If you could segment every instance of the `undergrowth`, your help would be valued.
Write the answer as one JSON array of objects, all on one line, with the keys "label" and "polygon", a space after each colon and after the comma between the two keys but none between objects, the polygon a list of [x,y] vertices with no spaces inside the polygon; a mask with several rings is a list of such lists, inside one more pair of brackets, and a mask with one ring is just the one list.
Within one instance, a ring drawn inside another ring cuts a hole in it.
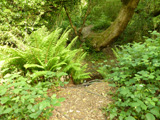
[{"label": "undergrowth", "polygon": [[44,27],[41,28],[34,32],[29,36],[28,36],[26,40],[22,42],[15,37],[14,42],[14,44],[15,42],[17,47],[13,48],[14,47],[8,47],[7,45],[3,46],[0,46],[0,54],[4,55],[0,59],[4,61],[2,66],[1,67],[3,74],[5,74],[12,70],[13,65],[14,66],[18,69],[22,71],[23,71],[24,75],[28,73],[32,74],[32,76],[33,80],[37,80],[38,78],[43,77],[49,72],[53,72],[53,74],[57,74],[61,73],[63,75],[55,75],[55,77],[57,76],[61,77],[62,76],[68,76],[72,77],[75,83],[80,83],[84,81],[82,80],[89,77],[88,73],[84,73],[87,66],[87,64],[83,65],[81,64],[86,54],[87,53],[84,53],[82,49],[75,49],[73,50],[71,49],[74,44],[76,40],[76,38],[72,40],[70,44],[68,45],[67,46],[68,35],[70,31],[70,30],[66,31],[63,33],[61,33],[62,29],[57,29],[51,33],[47,31],[48,30]]},{"label": "undergrowth", "polygon": [[49,119],[50,115],[51,116],[55,106],[60,106],[60,102],[64,101],[65,99],[63,98],[56,99],[56,94],[53,94],[50,98],[47,94],[48,87],[45,85],[46,83],[39,82],[37,85],[31,86],[30,82],[32,81],[30,80],[29,80],[26,78],[25,78],[18,73],[14,73],[16,74],[6,74],[2,80],[1,78],[0,91],[0,120],[13,120],[13,119],[17,120],[21,120],[23,119],[27,120],[36,119]]},{"label": "undergrowth", "polygon": [[[99,71],[105,78],[116,91],[112,93],[113,97],[113,103],[109,104],[105,110],[107,116],[110,116],[110,119],[129,120],[156,120],[160,119],[160,34],[155,31],[152,34],[152,38],[144,38],[147,40],[143,43],[137,43],[129,44],[122,46],[121,45],[121,49],[114,49],[114,52],[117,57],[117,62],[115,66],[116,67],[104,67],[100,69],[99,70]],[[107,75],[104,74],[106,73]]]}]

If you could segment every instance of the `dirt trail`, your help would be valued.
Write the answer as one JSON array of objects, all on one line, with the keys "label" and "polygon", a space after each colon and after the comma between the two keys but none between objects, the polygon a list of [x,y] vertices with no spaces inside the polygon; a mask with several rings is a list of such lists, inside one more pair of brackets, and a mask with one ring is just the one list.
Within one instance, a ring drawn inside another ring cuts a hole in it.
[{"label": "dirt trail", "polygon": [[56,107],[54,111],[53,112],[53,116],[49,119],[52,120],[107,120],[107,119],[102,112],[102,108],[106,106],[110,101],[110,97],[106,95],[107,91],[108,91],[111,89],[107,86],[109,85],[105,82],[95,82],[88,86],[80,85],[74,85],[69,87],[61,88],[61,89],[57,94],[58,97],[63,97],[67,99],[63,102],[62,102],[60,107]]}]

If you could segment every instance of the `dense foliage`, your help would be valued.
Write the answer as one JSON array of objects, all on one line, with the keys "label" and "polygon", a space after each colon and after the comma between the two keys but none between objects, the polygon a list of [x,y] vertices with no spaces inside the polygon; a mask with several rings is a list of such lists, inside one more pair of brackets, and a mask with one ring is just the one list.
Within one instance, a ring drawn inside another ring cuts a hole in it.
[{"label": "dense foliage", "polygon": [[13,35],[19,38],[19,40],[23,40],[24,36],[28,33],[29,34],[36,30],[42,26],[44,25],[48,28],[51,29],[55,29],[59,23],[62,19],[59,19],[66,13],[63,13],[63,7],[66,6],[67,8],[72,10],[74,7],[80,3],[80,0],[72,0],[65,2],[67,1],[61,0],[53,0],[55,1],[49,0],[13,0],[2,0],[0,3],[1,8],[0,11],[0,24],[0,33],[1,37],[0,42],[2,44],[7,43],[12,41],[13,37],[12,38]]},{"label": "dense foliage", "polygon": [[64,98],[61,98],[57,99],[55,94],[53,94],[50,98],[47,94],[48,87],[43,83],[39,82],[37,85],[33,86],[31,86],[29,81],[28,79],[21,76],[17,73],[13,74],[8,74],[4,77],[3,82],[4,83],[0,85],[0,119],[4,119],[11,120],[15,119],[19,120],[26,119],[48,119],[52,114],[52,112],[55,106],[60,106],[60,102],[64,101]]},{"label": "dense foliage", "polygon": [[[117,49],[116,48],[115,53],[117,57],[117,63],[114,67],[110,69],[111,73],[105,76],[107,80],[111,83],[110,86],[114,87],[116,91],[113,95],[113,100],[115,101],[106,108],[107,115],[109,115],[110,119],[117,118],[120,120],[124,119],[129,120],[151,120],[160,119],[160,90],[159,92],[160,86],[160,34],[154,31],[152,34],[152,38],[146,38],[146,39],[145,43],[135,43],[122,46],[121,45],[121,50]],[[100,71],[103,72],[104,74],[104,71]]]},{"label": "dense foliage", "polygon": [[39,29],[31,34],[25,41],[26,42],[19,41],[18,39],[14,39],[14,43],[15,42],[17,46],[16,48],[8,47],[7,45],[3,46],[0,46],[0,52],[3,62],[2,68],[1,68],[4,72],[4,73],[8,72],[8,67],[11,71],[13,66],[20,70],[22,70],[24,74],[29,73],[27,72],[33,73],[33,79],[37,79],[37,78],[45,75],[50,72],[54,72],[51,74],[55,74],[54,78],[55,77],[58,77],[58,79],[63,76],[68,76],[66,75],[73,77],[74,82],[76,83],[80,83],[85,78],[89,78],[88,73],[85,73],[85,69],[87,64],[83,66],[81,64],[82,61],[85,56],[85,53],[80,49],[71,50],[71,48],[74,44],[76,40],[76,38],[69,44],[67,45],[66,43],[68,39],[67,36],[68,38],[69,31],[64,32],[61,36],[61,29],[58,29],[51,33],[47,32],[46,27],[41,27],[43,28]]},{"label": "dense foliage", "polygon": [[151,36],[148,33],[149,30],[155,30],[160,32],[160,14],[158,14],[158,11],[160,11],[160,2],[156,0],[155,1],[151,0],[141,0],[138,6],[132,19],[128,25],[126,29],[118,39],[117,42],[118,44],[122,44],[135,41],[138,42],[143,42],[144,40],[143,36]]}]

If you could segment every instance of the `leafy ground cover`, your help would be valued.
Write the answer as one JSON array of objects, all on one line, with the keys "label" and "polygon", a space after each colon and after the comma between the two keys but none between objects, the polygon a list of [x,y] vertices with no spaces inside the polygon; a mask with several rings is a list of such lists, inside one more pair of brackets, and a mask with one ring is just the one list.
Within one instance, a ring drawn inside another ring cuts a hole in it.
[{"label": "leafy ground cover", "polygon": [[[114,93],[112,93],[113,97],[113,103],[108,105],[109,106],[105,109],[108,116],[109,114],[110,118],[111,119],[115,119],[124,120],[122,119],[131,120],[153,120],[160,119],[160,90],[159,92],[160,86],[160,75],[159,71],[160,63],[160,46],[160,34],[155,31],[152,34],[153,38],[146,38],[146,41],[143,43],[137,43],[129,44],[122,46],[118,49],[114,50],[115,54],[117,57],[117,64],[115,64],[115,66],[111,68],[110,66],[105,67],[101,67],[101,69],[99,69],[100,73],[106,78],[109,83],[110,81],[110,86],[114,87],[117,91]],[[104,71],[106,71],[106,75],[108,73],[106,76]]]},{"label": "leafy ground cover", "polygon": [[3,119],[20,119],[18,120],[25,119],[48,119],[52,115],[51,113],[55,106],[60,106],[60,102],[65,100],[62,98],[57,99],[55,94],[48,96],[47,93],[48,88],[62,86],[71,79],[75,83],[81,83],[84,78],[88,78],[90,76],[85,71],[86,65],[81,65],[82,61],[86,54],[80,49],[76,49],[72,50],[71,48],[76,40],[76,38],[69,44],[66,43],[68,39],[68,35],[69,31],[65,31],[64,33],[61,33],[61,29],[57,29],[51,33],[47,31],[45,27],[43,27],[34,32],[24,41],[19,41],[15,36],[14,42],[16,46],[15,47],[6,45],[0,46],[0,52],[1,56],[0,58],[1,68],[0,75],[1,73],[0,96],[0,117]]}]

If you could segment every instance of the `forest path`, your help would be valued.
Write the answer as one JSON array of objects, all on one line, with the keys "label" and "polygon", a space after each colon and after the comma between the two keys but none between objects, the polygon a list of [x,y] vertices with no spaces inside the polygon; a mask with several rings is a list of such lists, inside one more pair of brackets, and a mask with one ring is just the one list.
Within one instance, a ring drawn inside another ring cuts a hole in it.
[{"label": "forest path", "polygon": [[69,86],[62,88],[61,87],[59,92],[57,92],[57,97],[63,97],[67,99],[63,102],[62,102],[60,107],[55,107],[55,109],[53,112],[53,116],[49,119],[52,120],[107,120],[102,111],[102,108],[106,106],[110,101],[110,97],[105,94],[110,90],[110,87],[108,87],[108,83],[106,82],[100,81],[102,82],[94,82],[91,84],[85,84],[90,86],[80,85],[75,85]]}]

